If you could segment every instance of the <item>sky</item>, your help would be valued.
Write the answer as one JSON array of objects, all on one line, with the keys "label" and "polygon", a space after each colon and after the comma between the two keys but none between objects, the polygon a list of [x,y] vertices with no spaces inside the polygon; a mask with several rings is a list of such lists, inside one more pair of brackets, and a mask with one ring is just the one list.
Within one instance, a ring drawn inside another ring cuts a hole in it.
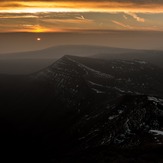
[{"label": "sky", "polygon": [[163,0],[98,0],[45,0],[47,1],[39,0],[0,0],[0,33],[13,32],[32,32],[36,33],[51,32],[65,32],[88,31],[104,31],[108,30],[141,31],[163,31]]},{"label": "sky", "polygon": [[163,50],[162,44],[163,40],[163,0],[45,0],[0,0],[0,53],[10,53],[24,51],[30,51],[42,49],[53,46],[73,44],[80,44],[110,46],[115,47],[143,49],[159,49]]}]

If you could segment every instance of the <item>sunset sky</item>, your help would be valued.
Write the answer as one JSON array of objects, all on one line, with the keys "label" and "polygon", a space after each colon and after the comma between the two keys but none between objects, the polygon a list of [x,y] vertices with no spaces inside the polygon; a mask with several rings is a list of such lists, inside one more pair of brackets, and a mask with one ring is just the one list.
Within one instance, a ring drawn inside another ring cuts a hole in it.
[{"label": "sunset sky", "polygon": [[40,0],[0,0],[0,33],[9,32],[34,32],[38,33],[45,32],[58,32],[89,31],[96,30],[94,31],[113,30],[122,30],[157,31],[163,31],[163,0],[98,0],[48,0],[44,1]]}]

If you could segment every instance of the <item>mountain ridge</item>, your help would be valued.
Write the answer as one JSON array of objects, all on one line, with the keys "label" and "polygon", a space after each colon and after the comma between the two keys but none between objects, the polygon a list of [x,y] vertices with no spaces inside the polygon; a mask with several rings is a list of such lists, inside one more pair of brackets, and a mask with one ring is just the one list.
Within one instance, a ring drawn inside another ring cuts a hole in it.
[{"label": "mountain ridge", "polygon": [[[41,50],[36,51],[10,54],[1,54],[0,57],[0,72],[7,73],[27,73],[29,74],[33,72],[37,72],[39,70],[52,64],[52,63],[65,55],[72,55],[88,57],[102,59],[108,60],[117,59],[131,60],[130,61],[137,59],[138,60],[143,60],[149,62],[158,66],[162,68],[162,63],[163,51],[151,50],[144,50],[116,48],[99,46],[79,45],[64,45],[62,46],[56,46]],[[8,65],[10,66],[5,66]]]},{"label": "mountain ridge", "polygon": [[[97,161],[100,154],[104,155],[104,160],[109,158],[104,154],[113,149],[114,153],[113,156],[114,162],[119,154],[116,150],[120,151],[137,148],[140,149],[148,146],[162,148],[163,139],[161,134],[154,134],[163,132],[163,96],[161,69],[146,62],[142,61],[107,60],[95,59],[83,57],[77,57],[66,55],[51,65],[35,73],[23,76],[7,76],[7,82],[0,80],[0,86],[1,112],[0,117],[1,137],[2,147],[15,159],[22,160],[27,157],[27,162],[34,161],[34,162],[43,160],[46,162],[71,162],[69,159],[76,162],[80,162],[76,157],[83,153],[80,157],[86,156],[85,152],[89,151],[90,156],[95,158],[93,160]],[[161,156],[157,157],[159,153],[155,153],[153,157],[161,160]],[[98,155],[93,155],[90,151],[96,151]],[[101,149],[101,152],[98,153],[97,149]],[[63,155],[66,159],[61,159]],[[89,160],[89,156],[84,159]],[[8,146],[12,148],[8,150]]]}]

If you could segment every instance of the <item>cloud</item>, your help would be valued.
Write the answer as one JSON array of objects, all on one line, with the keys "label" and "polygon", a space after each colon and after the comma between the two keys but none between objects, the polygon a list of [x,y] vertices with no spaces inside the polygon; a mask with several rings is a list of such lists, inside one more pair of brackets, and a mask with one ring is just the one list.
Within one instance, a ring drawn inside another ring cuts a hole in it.
[{"label": "cloud", "polygon": [[[163,3],[162,0],[123,0],[123,2],[131,2],[140,4],[147,3],[155,3],[153,2],[158,3]],[[107,2],[105,1],[110,2],[122,2],[122,0],[79,0],[77,1],[84,2]],[[37,1],[35,2],[42,1],[49,2],[60,1],[64,2],[71,1],[75,2],[75,0],[30,0],[33,1]],[[21,0],[1,0],[1,2],[10,2],[19,1],[23,1]],[[28,0],[22,0],[28,2],[30,1]]]},{"label": "cloud", "polygon": [[82,15],[80,16],[75,17],[80,20],[85,20],[85,17]]},{"label": "cloud", "polygon": [[159,0],[154,1],[150,0],[136,0],[126,0],[122,1],[118,0],[81,0],[77,1],[71,0],[50,0],[46,1],[34,0],[30,1],[24,0],[25,1],[17,0],[18,1],[4,0],[6,1],[1,1],[0,12],[25,12],[29,13],[40,12],[101,12],[112,13],[119,12],[140,13],[163,13],[163,1]]},{"label": "cloud", "polygon": [[113,23],[117,25],[128,29],[132,29],[132,27],[121,22],[120,22],[113,20],[112,21]]},{"label": "cloud", "polygon": [[38,18],[38,16],[34,15],[14,15],[11,14],[7,15],[0,15],[0,19],[27,19]]},{"label": "cloud", "polygon": [[132,26],[134,25],[131,26],[118,21],[112,20],[113,23],[128,30],[137,31],[161,31],[163,30],[158,27],[156,26],[140,26],[136,25]]},{"label": "cloud", "polygon": [[126,15],[123,15],[123,17],[126,21],[128,19]]},{"label": "cloud", "polygon": [[129,12],[128,13],[126,12],[127,15],[129,15],[135,19],[136,21],[141,22],[145,22],[145,19],[138,16],[137,14]]},{"label": "cloud", "polygon": [[93,20],[83,19],[85,20],[80,19],[82,20],[78,19],[64,19],[66,20],[62,19],[44,19],[40,21],[45,22],[47,22],[57,24],[55,23],[60,23],[67,24],[65,23],[76,24],[82,24],[89,23],[93,23]]},{"label": "cloud", "polygon": [[[15,26],[12,26],[13,24],[14,23],[20,26],[20,31],[22,25],[22,30],[26,31],[30,30],[39,31],[45,31],[49,28],[50,30],[57,27],[61,29],[75,29],[73,28],[84,29],[84,28],[91,29],[103,30],[110,29],[126,29],[130,30],[139,29],[148,29],[156,25],[163,31],[163,25],[161,16],[163,15],[163,1],[159,0],[111,0],[45,0],[0,0],[0,25],[6,23],[6,30],[8,25],[9,30],[12,30],[12,27],[16,30]],[[150,20],[146,22],[145,18],[139,16],[142,15]],[[0,27],[0,32],[2,31],[2,27]],[[47,29],[43,29],[44,26]],[[123,19],[125,23],[121,20]],[[156,29],[155,27],[151,29]],[[40,27],[37,26],[40,25]]]}]

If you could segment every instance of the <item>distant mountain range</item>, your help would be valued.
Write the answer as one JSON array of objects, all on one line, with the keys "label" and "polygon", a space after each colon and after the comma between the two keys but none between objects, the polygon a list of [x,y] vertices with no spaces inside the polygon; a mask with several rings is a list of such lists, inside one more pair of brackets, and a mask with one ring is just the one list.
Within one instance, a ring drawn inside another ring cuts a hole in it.
[{"label": "distant mountain range", "polygon": [[124,53],[136,51],[142,51],[140,50],[131,49],[117,48],[104,46],[88,45],[60,45],[62,46],[57,46],[51,47],[44,49],[36,51],[22,52],[14,53],[0,54],[1,57],[7,57],[30,58],[34,57],[43,58],[54,58],[58,59],[64,56],[65,55],[85,56],[90,56],[94,55],[112,53],[110,54]]},{"label": "distant mountain range", "polygon": [[[135,60],[131,61],[123,60],[106,60],[91,58],[66,55],[47,67],[37,72],[27,75],[0,75],[0,93],[1,105],[0,116],[1,138],[1,148],[3,148],[3,156],[7,155],[11,156],[5,160],[11,159],[23,162],[58,162],[107,162],[124,161],[126,160],[131,161],[138,156],[139,161],[147,161],[151,158],[159,162],[163,159],[160,153],[163,147],[163,88],[162,84],[163,82],[162,69],[145,61]],[[142,152],[137,153],[136,149]],[[128,150],[131,152],[124,153]],[[150,147],[150,152],[147,148]]]},{"label": "distant mountain range", "polygon": [[117,48],[101,46],[78,45],[66,45],[64,46],[58,46],[36,51],[24,52],[5,54],[1,54],[0,57],[0,73],[30,73],[35,72],[43,68],[48,66],[57,60],[65,55],[69,55],[87,57],[105,59],[109,60],[114,59],[135,60],[143,60],[156,65],[162,68],[163,68],[162,64],[163,56],[163,51],[151,50],[141,50],[129,49]]}]

